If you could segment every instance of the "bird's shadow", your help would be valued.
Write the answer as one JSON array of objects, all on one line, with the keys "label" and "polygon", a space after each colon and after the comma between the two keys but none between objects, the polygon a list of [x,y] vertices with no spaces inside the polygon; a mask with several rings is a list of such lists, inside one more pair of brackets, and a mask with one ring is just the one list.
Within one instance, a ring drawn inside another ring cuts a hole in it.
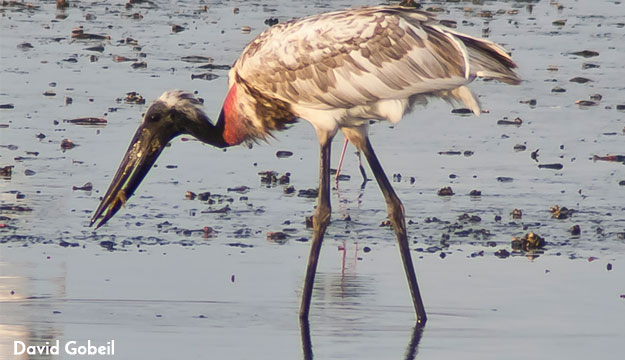
[{"label": "bird's shadow", "polygon": [[[314,356],[312,342],[310,334],[310,325],[308,319],[300,319],[300,325],[303,360],[312,360]],[[415,325],[412,330],[411,337],[405,352],[403,359],[408,360],[412,360],[416,359],[419,344],[423,334],[424,328],[421,326]]]}]

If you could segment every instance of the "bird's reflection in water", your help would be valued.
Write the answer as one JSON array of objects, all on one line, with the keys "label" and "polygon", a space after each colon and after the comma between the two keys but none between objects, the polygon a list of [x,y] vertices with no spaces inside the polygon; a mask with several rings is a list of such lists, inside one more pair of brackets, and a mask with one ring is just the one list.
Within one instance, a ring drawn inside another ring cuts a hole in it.
[{"label": "bird's reflection in water", "polygon": [[[302,318],[304,319],[300,319],[300,326],[303,360],[310,360],[314,358],[313,349],[310,333],[310,327],[308,319]],[[424,329],[425,328],[415,325],[412,330],[410,339],[404,355],[403,359],[408,360],[415,360],[418,353],[418,348]]]},{"label": "bird's reflection in water", "polygon": [[[319,322],[325,323],[333,321],[332,332],[333,336],[353,336],[357,329],[370,329],[376,326],[370,316],[363,316],[363,312],[370,314],[393,309],[376,309],[372,307],[379,289],[374,285],[379,279],[369,275],[358,273],[356,268],[358,248],[356,243],[343,242],[338,248],[341,255],[341,272],[318,272],[315,281],[314,295],[315,307],[314,311],[320,316]],[[300,328],[303,360],[313,359],[313,347],[309,320],[300,319]],[[424,329],[416,326],[412,330],[404,354],[404,359],[415,359],[418,352],[418,347]],[[344,329],[350,329],[347,333]]]},{"label": "bird's reflection in water", "polygon": [[[366,298],[376,296],[376,287],[370,284],[375,284],[374,277],[357,273],[356,268],[356,262],[357,250],[345,250],[345,245],[338,246],[341,254],[341,273],[329,273],[319,272],[315,280],[314,296],[322,311],[337,311],[345,314],[345,307],[358,309],[357,306],[368,303],[362,299]],[[357,247],[356,243],[351,246]]]}]

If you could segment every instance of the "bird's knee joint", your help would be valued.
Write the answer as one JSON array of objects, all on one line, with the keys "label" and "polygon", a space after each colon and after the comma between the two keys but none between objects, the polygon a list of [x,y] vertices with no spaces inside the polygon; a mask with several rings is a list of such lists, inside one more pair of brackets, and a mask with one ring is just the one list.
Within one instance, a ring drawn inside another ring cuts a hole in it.
[{"label": "bird's knee joint", "polygon": [[313,216],[313,226],[317,227],[318,226],[326,226],[329,224],[331,211],[329,207],[325,207],[322,206],[318,207],[314,215]]}]

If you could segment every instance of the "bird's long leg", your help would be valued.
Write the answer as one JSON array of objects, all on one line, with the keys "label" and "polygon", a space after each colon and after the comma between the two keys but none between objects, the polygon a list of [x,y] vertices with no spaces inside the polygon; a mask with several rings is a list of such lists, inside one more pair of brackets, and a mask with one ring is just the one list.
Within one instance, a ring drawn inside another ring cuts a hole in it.
[{"label": "bird's long leg", "polygon": [[417,319],[417,326],[421,327],[425,325],[427,318],[417,282],[410,251],[407,235],[404,214],[404,208],[400,200],[394,191],[375,153],[367,136],[359,145],[368,162],[384,196],[387,204],[388,215],[395,231],[404,268],[410,288],[413,302],[416,311]]},{"label": "bird's long leg", "polygon": [[360,151],[357,151],[358,162],[359,164],[359,169],[363,178],[363,181],[361,185],[361,189],[365,189],[364,188],[369,179],[367,178],[366,173],[364,167],[362,163],[361,155]]},{"label": "bird's long leg", "polygon": [[300,309],[300,319],[304,319],[307,321],[310,308],[311,299],[318,260],[325,231],[330,221],[331,208],[330,203],[330,162],[331,138],[324,139],[320,136],[320,142],[321,146],[320,153],[320,164],[318,202],[316,210],[313,216],[313,235],[306,274]]},{"label": "bird's long leg", "polygon": [[348,142],[349,142],[347,138],[346,138],[344,142],[344,143],[337,167],[336,173],[335,175],[335,179],[337,183],[338,184],[340,172],[344,158],[345,153],[347,148]]}]

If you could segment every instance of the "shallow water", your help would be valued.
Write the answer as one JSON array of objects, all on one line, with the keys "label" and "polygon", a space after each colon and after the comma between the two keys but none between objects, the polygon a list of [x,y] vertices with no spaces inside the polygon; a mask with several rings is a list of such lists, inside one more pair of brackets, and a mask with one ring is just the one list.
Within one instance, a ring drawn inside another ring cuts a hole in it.
[{"label": "shallow water", "polygon": [[[296,358],[304,356],[297,312],[310,235],[304,219],[312,213],[316,200],[297,196],[297,190],[317,187],[318,146],[311,126],[303,121],[266,144],[230,149],[224,153],[192,141],[174,140],[124,210],[97,232],[88,227],[89,218],[114,173],[146,106],[115,101],[134,90],[150,102],[171,87],[197,91],[210,115],[217,116],[227,87],[227,70],[213,70],[214,80],[191,79],[192,74],[207,73],[182,57],[207,56],[217,65],[231,65],[247,42],[264,29],[269,16],[284,21],[297,16],[377,2],[208,2],[206,13],[194,2],[156,2],[131,8],[92,0],[59,12],[51,1],[42,1],[37,9],[1,6],[0,105],[13,104],[13,109],[0,109],[0,168],[13,164],[12,176],[0,180],[0,359],[18,338],[33,344],[50,339],[116,341],[116,358],[171,358],[180,353],[189,358]],[[510,49],[525,82],[517,87],[477,80],[472,87],[489,113],[476,118],[451,114],[449,105],[437,101],[409,115],[394,128],[385,123],[371,126],[372,141],[389,177],[395,174],[393,185],[404,204],[420,282],[430,319],[421,337],[413,336],[414,317],[391,229],[379,226],[386,216],[382,196],[373,182],[361,190],[356,157],[348,153],[343,171],[352,177],[333,192],[333,219],[324,245],[311,315],[310,341],[316,358],[437,358],[585,358],[596,354],[607,359],[620,358],[620,339],[625,329],[625,288],[623,281],[625,230],[625,166],[620,162],[593,161],[593,155],[624,155],[625,113],[616,107],[625,104],[622,65],[625,55],[625,5],[619,1],[561,2],[562,9],[549,2],[487,1],[482,5],[465,2],[426,2],[447,10],[438,17],[457,21],[459,31],[492,39]],[[527,254],[512,251],[510,240],[533,230],[548,241],[544,252]],[[256,173],[267,170],[288,173],[296,194],[285,196],[282,185],[267,187]],[[63,121],[81,117],[105,117],[109,123],[102,127],[79,126]],[[72,40],[70,31],[80,25],[88,33],[110,36],[110,40]],[[548,209],[555,204],[577,210],[569,219],[553,219]],[[185,198],[185,192],[211,192],[215,204]],[[114,54],[146,62],[147,68],[133,69],[130,62],[114,62]],[[603,95],[597,106],[580,107],[575,100],[589,100],[592,94]],[[267,241],[267,232],[287,232],[286,242]],[[520,127],[495,124],[503,118],[522,118]],[[457,195],[440,198],[436,190],[449,185]],[[463,213],[481,216],[477,224],[458,219]],[[537,164],[562,163],[563,170],[540,169]],[[67,137],[79,146],[65,151],[59,145]],[[516,255],[502,260],[493,255],[502,248]],[[600,54],[586,59],[571,52],[593,50]],[[471,156],[437,154],[449,150],[474,152]],[[333,150],[335,163],[343,141],[337,137]],[[71,190],[92,181],[92,192]],[[278,150],[293,151],[291,158],[276,158]],[[201,228],[211,226],[217,233],[204,238]],[[583,232],[573,237],[568,229],[577,223]],[[522,219],[512,219],[512,209],[522,209]],[[569,81],[576,76],[593,80],[583,84]],[[172,33],[172,24],[184,26],[184,32]],[[467,195],[472,189],[482,190],[480,198]],[[250,188],[242,193],[227,190],[239,186]],[[526,144],[526,151],[514,151],[515,144]],[[231,209],[223,213],[207,212],[227,206]],[[127,37],[137,39],[137,45],[126,45]],[[512,177],[513,182],[499,182],[497,177]],[[529,155],[539,148],[538,163]],[[241,32],[242,25],[253,28],[249,34]],[[564,26],[553,25],[555,20],[567,20]],[[84,49],[102,45],[102,52]],[[536,105],[520,103],[535,98]],[[585,62],[599,67],[583,69]],[[551,92],[557,85],[567,91]]]}]

